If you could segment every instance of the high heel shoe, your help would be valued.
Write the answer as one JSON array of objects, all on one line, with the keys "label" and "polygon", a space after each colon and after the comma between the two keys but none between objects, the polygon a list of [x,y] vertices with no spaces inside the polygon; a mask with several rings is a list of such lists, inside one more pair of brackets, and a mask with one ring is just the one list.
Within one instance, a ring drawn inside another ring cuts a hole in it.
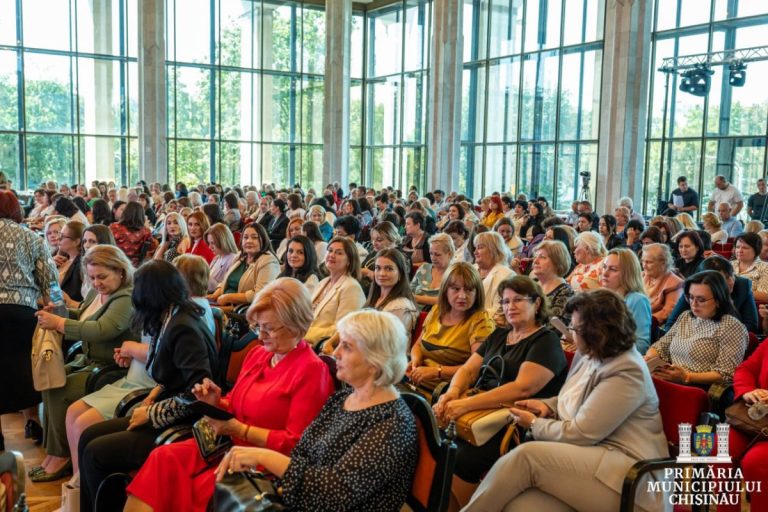
[{"label": "high heel shoe", "polygon": [[41,444],[43,437],[43,430],[41,426],[35,421],[30,419],[26,422],[25,429],[25,439],[34,439],[36,444]]},{"label": "high heel shoe", "polygon": [[63,478],[72,474],[72,468],[73,470],[71,459],[63,467],[57,471],[53,473],[48,473],[44,471],[36,473],[30,477],[31,481],[36,483],[47,482],[51,482],[59,480]]}]

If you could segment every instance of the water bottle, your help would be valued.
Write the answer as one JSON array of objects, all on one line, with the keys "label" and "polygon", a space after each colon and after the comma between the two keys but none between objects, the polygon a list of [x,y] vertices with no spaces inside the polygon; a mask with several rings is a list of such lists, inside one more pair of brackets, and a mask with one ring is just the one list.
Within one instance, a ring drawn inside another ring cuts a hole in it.
[{"label": "water bottle", "polygon": [[50,287],[49,296],[51,303],[53,303],[54,307],[53,313],[64,318],[68,318],[68,310],[66,304],[64,300],[63,293],[58,282],[53,280]]}]

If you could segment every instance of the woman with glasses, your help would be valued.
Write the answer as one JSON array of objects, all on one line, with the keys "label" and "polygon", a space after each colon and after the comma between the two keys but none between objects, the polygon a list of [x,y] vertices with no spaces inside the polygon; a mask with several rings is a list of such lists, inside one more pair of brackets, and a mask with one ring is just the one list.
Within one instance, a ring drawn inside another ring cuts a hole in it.
[{"label": "woman with glasses", "polygon": [[682,313],[669,331],[649,348],[645,356],[646,361],[654,361],[656,356],[664,362],[654,370],[654,377],[681,384],[704,385],[731,381],[736,367],[742,362],[748,341],[747,329],[736,317],[725,278],[719,272],[708,270],[695,274],[687,279],[684,286],[684,294],[691,310]]},{"label": "woman with glasses", "polygon": [[53,258],[58,270],[59,283],[64,294],[64,299],[69,307],[76,307],[83,299],[82,290],[84,277],[81,263],[82,245],[82,238],[85,226],[77,221],[68,221],[61,233],[59,251]]},{"label": "woman with glasses", "polygon": [[[288,456],[306,428],[315,418],[333,391],[333,384],[327,367],[314,353],[303,337],[313,319],[309,294],[299,281],[289,278],[280,278],[263,289],[257,294],[247,313],[248,321],[257,328],[264,345],[253,349],[248,355],[232,391],[225,395],[215,383],[207,378],[193,387],[192,392],[197,399],[233,413],[234,418],[225,421],[205,418],[217,434],[231,437],[236,446],[265,448]],[[214,488],[214,467],[209,467],[201,457],[195,441],[190,439],[154,449],[128,488],[129,499],[124,510],[176,511],[205,511]]]},{"label": "woman with glasses", "polygon": [[[577,351],[566,381],[557,395],[544,399],[529,399],[517,401],[510,411],[519,426],[529,430],[535,441],[522,444],[499,459],[485,477],[465,509],[470,512],[508,510],[521,511],[538,510],[547,511],[588,510],[594,512],[612,512],[620,508],[624,477],[638,460],[668,457],[668,447],[661,421],[658,398],[648,369],[635,348],[635,325],[621,297],[606,289],[577,294],[568,302],[567,312],[571,317],[571,330]],[[648,511],[664,510],[664,493],[638,492],[638,510]]]},{"label": "woman with glasses", "polygon": [[768,301],[768,262],[764,262],[760,258],[763,243],[761,237],[755,233],[744,233],[736,237],[734,248],[734,271],[735,275],[750,279],[755,300],[763,302]]},{"label": "woman with glasses", "polygon": [[[510,327],[498,327],[457,371],[451,380],[448,390],[433,407],[439,420],[446,423],[474,410],[498,407],[500,403],[513,403],[518,400],[537,397],[549,397],[558,393],[566,377],[567,363],[557,334],[546,327],[549,316],[546,296],[540,286],[527,276],[516,276],[503,281],[499,286],[505,318]],[[457,440],[457,462],[452,487],[455,509],[465,506],[483,476],[499,458],[502,441],[506,431],[504,427],[492,438],[481,446],[476,447],[460,439]],[[488,365],[500,373],[500,381],[486,373],[478,383],[482,367]],[[466,393],[474,386],[485,392],[471,395]]]}]

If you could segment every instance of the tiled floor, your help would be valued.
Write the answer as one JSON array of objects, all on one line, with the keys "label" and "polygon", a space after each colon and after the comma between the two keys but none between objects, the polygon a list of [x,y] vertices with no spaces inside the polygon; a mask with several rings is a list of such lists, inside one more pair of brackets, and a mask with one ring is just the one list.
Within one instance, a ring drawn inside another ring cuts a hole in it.
[{"label": "tiled floor", "polygon": [[[5,440],[6,449],[20,452],[24,457],[24,461],[27,471],[40,463],[44,456],[44,450],[39,446],[35,445],[32,440],[24,439],[24,421],[21,414],[8,414],[2,416],[2,429]],[[27,476],[25,486],[30,512],[52,512],[60,507],[61,486],[69,477],[58,482],[46,483],[32,483]]]}]

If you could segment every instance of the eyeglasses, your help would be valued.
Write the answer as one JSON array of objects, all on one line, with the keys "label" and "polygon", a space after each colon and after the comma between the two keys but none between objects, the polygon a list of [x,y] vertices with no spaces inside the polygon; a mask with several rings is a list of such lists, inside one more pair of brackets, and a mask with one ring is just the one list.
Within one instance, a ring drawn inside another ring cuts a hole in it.
[{"label": "eyeglasses", "polygon": [[579,335],[579,336],[583,336],[583,332],[581,328],[582,327],[577,327],[572,324],[569,324],[567,328],[569,331]]},{"label": "eyeglasses", "polygon": [[508,307],[513,304],[517,306],[525,302],[532,302],[537,299],[534,297],[516,297],[512,299],[504,299],[501,301],[502,307]]},{"label": "eyeglasses", "polygon": [[254,324],[250,324],[249,327],[252,332],[257,335],[262,334],[266,336],[270,336],[275,334],[286,326],[282,326],[275,327],[264,325]]},{"label": "eyeglasses", "polygon": [[713,297],[707,298],[696,296],[689,295],[685,295],[685,298],[688,303],[692,304],[701,305],[715,299]]}]

